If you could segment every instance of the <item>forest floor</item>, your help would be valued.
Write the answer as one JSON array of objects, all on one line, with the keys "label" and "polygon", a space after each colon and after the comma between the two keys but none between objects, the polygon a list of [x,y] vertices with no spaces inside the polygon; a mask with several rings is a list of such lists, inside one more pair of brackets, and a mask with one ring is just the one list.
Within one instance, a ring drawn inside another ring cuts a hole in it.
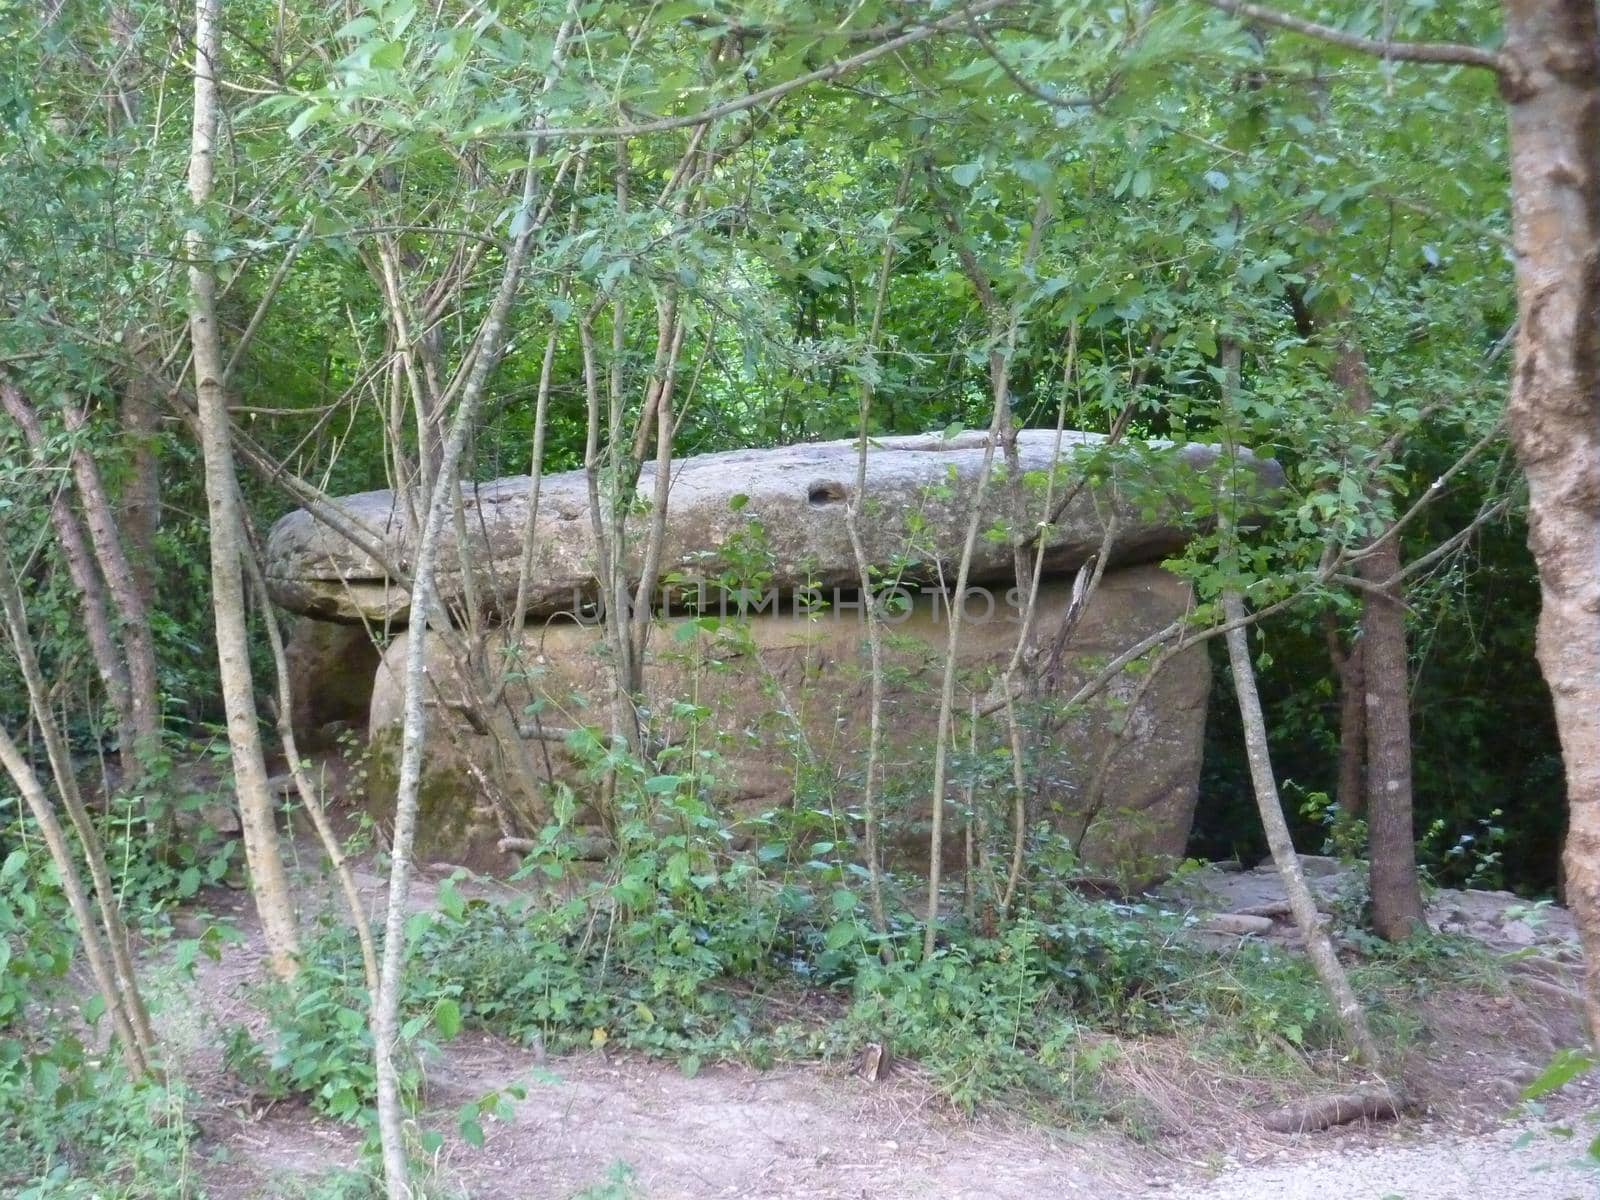
[{"label": "forest floor", "polygon": [[[1566,917],[1559,909],[1529,910],[1504,893],[1442,892],[1433,901],[1433,922],[1465,931],[1511,958],[1498,985],[1438,991],[1418,1003],[1423,1036],[1413,1039],[1402,1067],[1413,1109],[1400,1119],[1296,1135],[1268,1132],[1259,1121],[1263,1106],[1284,1099],[1282,1082],[1269,1089],[1171,1038],[1122,1039],[1112,1059],[1117,1084],[1137,1099],[1147,1121],[1141,1130],[1057,1127],[1013,1112],[958,1113],[914,1065],[896,1062],[876,1083],[862,1079],[847,1064],[703,1067],[691,1077],[671,1063],[598,1051],[548,1058],[536,1048],[469,1031],[443,1044],[428,1065],[422,1126],[446,1133],[427,1182],[426,1196],[611,1200],[730,1197],[794,1198],[1185,1197],[1208,1200],[1557,1200],[1600,1196],[1600,1174],[1579,1163],[1600,1112],[1600,1082],[1579,1078],[1534,1114],[1517,1107],[1518,1092],[1562,1045],[1578,1045]],[[259,978],[259,932],[243,895],[222,895],[245,936],[166,997],[160,1026],[194,1095],[194,1170],[210,1196],[236,1200],[332,1195],[327,1178],[362,1167],[361,1132],[292,1102],[262,1103],[223,1064],[224,1031],[239,1024],[262,1028],[251,985]],[[1273,880],[1264,873],[1207,870],[1168,889],[1168,900],[1207,911],[1273,910]],[[527,1089],[511,1120],[485,1122],[486,1145],[470,1148],[455,1135],[455,1114],[462,1105],[517,1084]],[[433,905],[440,876],[424,872],[412,901],[420,909]],[[363,869],[357,882],[376,906],[385,881]],[[1325,895],[1341,886],[1336,870],[1319,873]],[[1309,1076],[1288,1085],[1314,1094],[1319,1081]],[[1278,921],[1264,936],[1293,941]]]}]

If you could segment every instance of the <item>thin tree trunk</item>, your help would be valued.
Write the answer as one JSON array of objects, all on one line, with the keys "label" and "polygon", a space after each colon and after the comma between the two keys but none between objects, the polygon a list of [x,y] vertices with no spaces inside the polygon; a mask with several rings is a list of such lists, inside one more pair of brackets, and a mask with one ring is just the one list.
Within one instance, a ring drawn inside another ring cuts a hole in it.
[{"label": "thin tree trunk", "polygon": [[161,483],[158,439],[160,406],[143,376],[134,371],[123,386],[120,415],[122,431],[128,445],[130,473],[122,492],[122,526],[127,555],[141,599],[148,610],[155,602],[154,584],[156,539],[160,528]]},{"label": "thin tree trunk", "polygon": [[[1388,940],[1402,940],[1424,928],[1424,915],[1415,852],[1410,715],[1410,678],[1404,604],[1391,590],[1365,596],[1362,633],[1367,760],[1366,785],[1370,882],[1375,933]],[[1362,557],[1360,571],[1393,579],[1401,567],[1396,539],[1388,539],[1377,552]]]},{"label": "thin tree trunk", "polygon": [[[411,591],[411,623],[405,668],[402,738],[380,984],[372,1016],[377,1063],[378,1117],[387,1190],[391,1200],[410,1200],[412,1195],[403,1129],[404,1116],[394,1055],[399,1039],[399,1008],[406,938],[406,903],[411,879],[426,726],[426,649],[429,629],[441,622],[435,577],[441,532],[454,504],[452,493],[458,488],[460,458],[487,379],[497,359],[529,241],[526,231],[514,244],[494,306],[485,321],[480,352],[442,451],[425,515]],[[523,207],[530,209],[533,167],[530,163]]]},{"label": "thin tree trunk", "polygon": [[[860,507],[866,490],[871,408],[876,390],[872,369],[863,374],[857,433],[859,439],[855,486],[847,498],[844,515],[861,593],[864,628],[869,650],[869,712],[868,741],[862,802],[863,848],[868,879],[869,909],[874,930],[881,935],[887,934],[888,925],[882,882],[881,852],[879,847],[878,782],[881,764],[884,675],[881,614],[875,594],[871,568],[860,533]],[[895,249],[892,225],[885,235],[866,347],[870,366],[875,364]],[[894,210],[897,221],[904,207],[912,170],[908,159],[898,187]],[[886,962],[893,952],[886,940],[879,950]]]},{"label": "thin tree trunk", "polygon": [[[1361,643],[1365,709],[1366,779],[1371,894],[1374,931],[1386,940],[1400,940],[1424,928],[1424,915],[1415,855],[1410,704],[1410,670],[1402,593],[1399,539],[1384,530],[1356,560],[1356,574],[1371,586],[1362,593]],[[1364,355],[1346,332],[1341,332],[1334,375],[1345,391],[1347,404],[1355,415],[1370,413],[1373,401]]]},{"label": "thin tree trunk", "polygon": [[[426,652],[429,628],[443,621],[437,594],[436,570],[442,529],[458,500],[460,461],[488,382],[498,364],[530,244],[542,221],[535,213],[536,163],[544,147],[537,137],[530,143],[514,236],[494,299],[481,327],[476,354],[471,361],[427,497],[411,588],[410,625],[404,676],[402,733],[382,961],[371,1017],[374,1038],[378,1125],[388,1200],[413,1200],[404,1130],[404,1115],[395,1054],[400,1038],[399,1014],[406,954],[407,900],[412,873],[423,754],[427,735]],[[575,24],[576,0],[572,1],[555,39],[543,89],[553,86]]]},{"label": "thin tree trunk", "polygon": [[[1018,589],[1027,578],[1028,590],[1012,655],[1000,680],[1011,760],[1011,841],[1009,865],[995,914],[1002,919],[1009,913],[1020,886],[1024,869],[1028,808],[1024,742],[1016,708],[1018,677],[1031,642],[1043,572],[1048,526],[1038,529],[1031,571],[1019,567]],[[1052,469],[1048,474],[1042,508],[1047,513],[1054,512],[1057,466],[1060,462],[1066,417],[1067,398],[1077,366],[1078,325],[1074,321],[1070,331],[1052,452]],[[1036,672],[1030,668],[1024,677],[1027,697],[1035,700],[1040,686]],[[1109,547],[1109,535],[1101,548],[1094,576],[1097,581]],[[1070,615],[1063,621],[1063,633],[1069,637],[1074,618]],[[1021,523],[1017,514],[1013,513],[1013,525]],[[1080,567],[1079,580],[1087,577]]]},{"label": "thin tree trunk", "polygon": [[[1362,1008],[1337,957],[1303,873],[1282,806],[1271,761],[1265,721],[1249,649],[1244,599],[1236,588],[1222,593],[1225,636],[1244,732],[1247,755],[1257,807],[1271,855],[1282,882],[1290,908],[1310,960],[1357,1058],[1376,1069],[1381,1059]],[[1231,337],[1221,341],[1223,429],[1229,459],[1225,465],[1233,471],[1236,442],[1233,423],[1234,399],[1240,383],[1242,353],[1239,343]],[[1219,553],[1224,570],[1235,571],[1238,552],[1234,507],[1226,495],[1218,506]]]},{"label": "thin tree trunk", "polygon": [[632,474],[637,476],[654,417],[656,453],[649,525],[643,550],[639,581],[636,585],[629,626],[631,675],[628,681],[628,692],[637,698],[643,694],[645,657],[654,621],[656,593],[670,497],[672,444],[677,430],[672,402],[686,326],[683,316],[678,313],[675,293],[666,302],[658,321],[658,366],[647,388],[647,397],[636,437]]},{"label": "thin tree trunk", "polygon": [[115,981],[115,976],[73,857],[62,829],[42,785],[21,750],[4,728],[0,725],[0,762],[25,800],[39,827],[82,935],[86,957],[107,1012],[111,1018],[129,1070],[136,1076],[146,1074],[148,1067]]},{"label": "thin tree trunk", "polygon": [[277,697],[277,727],[284,752],[300,802],[310,818],[336,876],[350,914],[362,958],[364,976],[370,1001],[376,1001],[379,980],[378,960],[369,917],[362,903],[354,875],[338,837],[329,819],[320,793],[308,773],[294,735],[290,674],[282,635],[255,549],[245,559],[253,588],[257,594],[274,663]]},{"label": "thin tree trunk", "polygon": [[29,629],[23,596],[4,552],[0,549],[0,612],[28,693],[30,712],[45,744],[57,788],[82,847],[107,940],[119,1001],[123,1006],[141,1060],[148,1069],[155,1055],[155,1039],[137,981],[130,943],[99,835],[81,796],[65,737],[57,723]]},{"label": "thin tree trunk", "polygon": [[222,384],[225,366],[215,308],[215,280],[208,267],[208,240],[202,229],[212,188],[214,147],[219,105],[216,73],[220,64],[220,0],[196,0],[193,144],[189,167],[189,195],[199,215],[185,238],[189,258],[190,330],[210,532],[210,558],[216,640],[235,784],[247,862],[272,969],[282,978],[293,978],[299,949],[293,904],[279,848],[272,797],[268,788],[250,665],[242,563],[243,531],[232,453],[228,407]]},{"label": "thin tree trunk", "polygon": [[1570,821],[1565,853],[1566,891],[1586,951],[1585,1003],[1592,1037],[1600,1042],[1600,172],[1600,37],[1595,0],[1505,0],[1504,56],[1512,65],[1501,78],[1510,109],[1512,204],[1520,324],[1506,422],[1529,487],[1529,542],[1539,572],[1542,602],[1537,635],[1537,657],[1552,694],[1566,772]]},{"label": "thin tree trunk", "polygon": [[990,353],[990,369],[994,400],[994,413],[985,443],[956,577],[954,592],[946,599],[947,641],[937,720],[932,783],[927,894],[922,960],[931,961],[936,946],[943,853],[943,831],[949,751],[948,731],[953,710],[963,608],[985,498],[991,477],[996,447],[1009,407],[1009,356],[1015,334],[1014,322],[1004,348],[996,347]]},{"label": "thin tree trunk", "polygon": [[1326,631],[1330,660],[1338,682],[1340,706],[1337,775],[1334,799],[1341,815],[1348,818],[1360,816],[1365,807],[1366,710],[1362,644],[1358,636],[1347,649],[1342,644],[1337,620],[1329,614]]},{"label": "thin tree trunk", "polygon": [[[1013,304],[1007,312],[1000,303],[988,275],[966,241],[955,211],[945,204],[943,214],[964,271],[989,320],[991,343],[988,360],[993,412],[971,506],[953,595],[947,604],[949,627],[934,751],[926,914],[922,957],[931,960],[936,942],[943,848],[942,844],[949,747],[946,732],[951,720],[964,600],[986,492],[991,480],[995,451],[1012,426],[1010,395],[1010,369],[1022,315],[1022,304]],[[1034,210],[1031,234],[1022,260],[1025,271],[1033,269],[1050,213],[1051,196],[1042,192]],[[1013,756],[1014,783],[1020,782],[1017,759],[1021,748],[1020,730],[1008,698],[1007,709]],[[1026,561],[1019,547],[1013,558],[1019,566]],[[1008,888],[1005,900],[1009,904],[1012,888]]]},{"label": "thin tree trunk", "polygon": [[1225,635],[1244,729],[1247,753],[1260,818],[1293,915],[1313,968],[1334,1006],[1336,1016],[1358,1058],[1371,1068],[1379,1067],[1380,1057],[1362,1008],[1335,953],[1306,881],[1285,819],[1270,758],[1266,728],[1249,651],[1244,604],[1239,593],[1231,591],[1223,595],[1224,620],[1235,627]]},{"label": "thin tree trunk", "polygon": [[[159,749],[161,730],[160,688],[149,609],[123,546],[115,509],[95,459],[80,436],[71,453],[71,467],[95,556],[121,621],[121,634],[129,673],[132,717],[139,742],[135,752],[145,757]],[[67,428],[76,434],[83,433],[84,414],[69,403],[63,411]]]},{"label": "thin tree trunk", "polygon": [[[125,782],[140,773],[136,749],[138,737],[132,706],[128,669],[114,633],[107,590],[81,524],[64,489],[55,488],[51,504],[50,521],[65,558],[67,568],[80,597],[91,654],[117,722],[119,757]],[[24,438],[36,458],[42,458],[45,448],[42,426],[34,409],[22,392],[9,380],[0,380],[0,403],[23,432]]]}]

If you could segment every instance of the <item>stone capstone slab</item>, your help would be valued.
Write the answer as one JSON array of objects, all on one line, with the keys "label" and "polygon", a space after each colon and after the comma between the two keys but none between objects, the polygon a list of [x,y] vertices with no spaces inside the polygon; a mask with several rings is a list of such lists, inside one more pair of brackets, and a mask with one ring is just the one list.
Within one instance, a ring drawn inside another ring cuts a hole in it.
[{"label": "stone capstone slab", "polygon": [[[849,440],[691,456],[672,462],[661,575],[715,579],[759,556],[767,574],[763,585],[784,593],[801,587],[854,588],[859,578],[844,515],[856,486],[858,442]],[[1044,531],[1046,575],[1072,572],[1109,542],[1112,563],[1154,562],[1181,547],[1196,525],[1187,514],[1219,452],[1207,445],[1109,444],[1100,434],[1023,429],[1016,440],[1026,537],[1055,515]],[[599,554],[586,474],[576,471],[542,477],[536,495],[527,476],[464,487],[461,518],[444,529],[438,576],[442,601],[459,615],[470,589],[484,615],[503,617],[514,609],[531,529],[532,556],[526,572],[525,613],[532,618],[580,611],[599,597]],[[973,510],[984,457],[985,434],[970,432],[947,438],[936,434],[871,440],[860,524],[865,556],[874,568],[892,568],[909,584],[953,578]],[[379,560],[302,508],[276,522],[268,540],[266,568],[273,600],[290,611],[328,621],[402,625],[408,619],[408,593]],[[971,579],[984,583],[1014,576],[1010,490],[1003,453],[997,449],[980,516]],[[414,551],[414,526],[390,490],[343,497],[338,507],[400,573],[408,570]],[[636,486],[640,502],[629,519],[623,575],[637,581],[656,468],[647,463]],[[1272,461],[1249,458],[1244,483],[1260,491],[1281,484],[1282,474]]]}]

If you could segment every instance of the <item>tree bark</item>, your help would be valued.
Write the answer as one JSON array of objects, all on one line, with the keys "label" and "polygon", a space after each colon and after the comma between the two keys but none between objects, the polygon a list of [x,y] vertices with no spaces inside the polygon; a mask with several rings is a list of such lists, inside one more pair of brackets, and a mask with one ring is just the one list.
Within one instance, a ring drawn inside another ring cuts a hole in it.
[{"label": "tree bark", "polygon": [[[138,742],[136,753],[147,756],[159,747],[161,728],[160,689],[149,608],[124,549],[114,507],[94,456],[80,438],[71,453],[71,467],[94,553],[118,613],[130,680],[131,710]],[[84,414],[69,404],[63,411],[68,429],[77,435],[84,431]]]},{"label": "tree bark", "polygon": [[1342,645],[1337,620],[1330,615],[1327,627],[1329,655],[1338,681],[1340,708],[1337,777],[1334,798],[1340,812],[1345,817],[1358,817],[1365,810],[1365,777],[1366,741],[1364,657],[1362,644],[1358,636],[1347,649]]},{"label": "tree bark", "polygon": [[160,406],[143,374],[132,372],[121,390],[120,422],[128,446],[130,473],[122,492],[122,526],[129,561],[140,597],[147,608],[154,604],[155,543],[160,526],[161,489],[158,444]]},{"label": "tree bark", "polygon": [[1537,658],[1551,692],[1566,772],[1570,822],[1564,858],[1567,894],[1585,949],[1585,1004],[1591,1035],[1600,1041],[1600,186],[1596,149],[1600,144],[1600,38],[1595,0],[1505,0],[1503,92],[1509,105],[1512,203],[1519,323],[1506,424],[1529,485],[1529,543],[1539,572],[1542,602],[1537,635]]},{"label": "tree bark", "polygon": [[227,403],[222,384],[225,366],[215,308],[215,279],[206,265],[210,252],[202,226],[212,187],[214,147],[219,105],[216,73],[220,59],[219,0],[196,0],[193,140],[188,179],[190,199],[201,216],[185,236],[189,259],[190,329],[210,531],[210,556],[216,640],[234,776],[247,862],[272,968],[281,978],[292,978],[297,968],[298,942],[293,905],[279,848],[272,797],[268,788],[250,665],[241,554],[243,526],[238,504]]},{"label": "tree bark", "polygon": [[1379,1066],[1380,1057],[1362,1008],[1335,953],[1304,876],[1283,811],[1270,758],[1265,723],[1249,652],[1243,597],[1231,590],[1223,595],[1224,618],[1233,628],[1225,635],[1244,729],[1248,759],[1258,808],[1274,863],[1283,882],[1289,905],[1315,971],[1334,1006],[1337,1017],[1357,1057],[1371,1067]]},{"label": "tree bark", "polygon": [[[1366,776],[1371,894],[1374,932],[1388,940],[1401,940],[1425,926],[1415,854],[1413,807],[1409,659],[1405,624],[1406,612],[1397,578],[1401,570],[1399,539],[1384,530],[1356,560],[1356,575],[1372,586],[1362,594],[1361,644],[1365,706]],[[1349,409],[1357,415],[1369,413],[1374,403],[1363,354],[1347,333],[1341,333],[1334,373],[1345,392]]]},{"label": "tree bark", "polygon": [[[56,488],[51,503],[50,522],[65,559],[70,577],[78,591],[90,650],[117,723],[119,760],[125,782],[140,773],[137,754],[138,730],[132,706],[130,676],[114,632],[107,590],[80,522],[64,489]],[[17,424],[36,459],[44,458],[45,440],[37,413],[23,392],[8,380],[0,380],[0,404]]]}]

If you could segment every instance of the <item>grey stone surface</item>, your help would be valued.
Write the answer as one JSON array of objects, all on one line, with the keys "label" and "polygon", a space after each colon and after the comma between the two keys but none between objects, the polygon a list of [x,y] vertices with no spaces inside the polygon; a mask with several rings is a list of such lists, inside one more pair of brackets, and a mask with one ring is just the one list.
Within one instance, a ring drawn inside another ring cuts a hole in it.
[{"label": "grey stone surface", "polygon": [[[770,586],[786,590],[814,582],[825,588],[854,586],[858,576],[844,521],[845,502],[856,483],[857,442],[849,440],[693,456],[674,461],[661,570],[714,578],[732,564],[730,549],[749,539],[753,521],[759,523],[772,570]],[[1180,547],[1191,530],[1182,487],[1199,484],[1218,452],[1205,444],[1172,448],[1138,443],[1107,447],[1101,435],[1047,430],[1023,430],[1016,438],[1028,529],[1047,517],[1044,481],[1056,477],[1050,509],[1068,501],[1047,535],[1046,571],[1054,575],[1074,569],[1097,551],[1113,516],[1112,560],[1121,564],[1155,561]],[[878,438],[871,443],[861,525],[867,558],[876,567],[897,566],[912,583],[953,576],[971,514],[984,454],[984,434],[969,432],[947,439],[937,435]],[[281,518],[268,538],[267,573],[274,600],[291,611],[328,620],[403,624],[407,617],[407,591],[378,561],[303,509]],[[463,493],[466,546],[458,545],[453,523],[444,534],[439,582],[445,604],[458,607],[465,601],[463,562],[470,562],[480,608],[502,615],[514,607],[532,498],[528,478],[516,477],[470,486]],[[585,475],[577,470],[542,478],[532,524],[534,536],[527,612],[536,617],[569,610],[596,597],[597,549]],[[414,552],[411,526],[389,490],[344,497],[340,504],[402,573]],[[973,563],[974,581],[995,581],[1013,574],[1013,551],[1005,538],[979,538]],[[996,476],[985,495],[980,530],[1003,528],[1010,508],[1001,452],[995,452]],[[632,519],[626,574],[639,575],[637,544],[651,514],[643,510]],[[1273,486],[1282,480],[1275,462],[1251,459],[1256,485]],[[654,468],[647,465],[637,487],[642,498],[653,495]]]}]

